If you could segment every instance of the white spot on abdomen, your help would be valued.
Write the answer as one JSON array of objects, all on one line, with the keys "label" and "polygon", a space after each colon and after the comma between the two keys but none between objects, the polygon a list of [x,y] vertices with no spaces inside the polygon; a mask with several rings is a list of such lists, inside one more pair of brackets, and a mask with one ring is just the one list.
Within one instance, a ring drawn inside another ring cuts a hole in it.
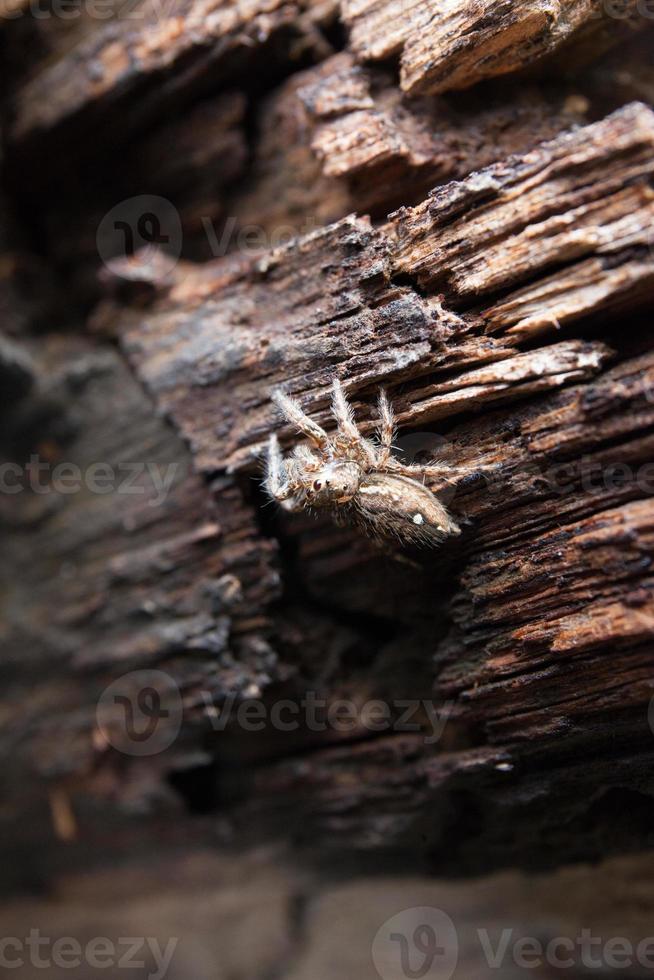
[{"label": "white spot on abdomen", "polygon": [[413,522],[418,525],[422,525],[424,522],[424,518],[422,514],[418,513],[416,513],[413,517]]}]

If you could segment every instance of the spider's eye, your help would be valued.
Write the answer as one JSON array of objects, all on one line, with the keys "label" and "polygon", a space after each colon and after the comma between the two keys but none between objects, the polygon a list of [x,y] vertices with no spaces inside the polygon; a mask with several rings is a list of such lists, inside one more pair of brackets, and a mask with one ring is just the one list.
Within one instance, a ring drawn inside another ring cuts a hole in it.
[{"label": "spider's eye", "polygon": [[318,491],[322,488],[322,484],[320,480],[316,480],[313,484],[313,489],[317,491]]}]

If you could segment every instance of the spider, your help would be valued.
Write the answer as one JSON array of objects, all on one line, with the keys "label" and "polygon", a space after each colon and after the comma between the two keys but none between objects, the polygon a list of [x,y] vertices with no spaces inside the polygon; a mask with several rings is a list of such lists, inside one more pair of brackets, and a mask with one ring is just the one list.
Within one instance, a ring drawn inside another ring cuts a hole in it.
[{"label": "spider", "polygon": [[305,414],[298,402],[278,390],[272,396],[281,414],[307,438],[309,443],[297,446],[289,457],[283,458],[276,434],[271,435],[268,448],[265,486],[271,497],[291,512],[316,509],[328,512],[337,524],[358,526],[378,541],[399,540],[402,544],[437,545],[447,536],[460,534],[460,530],[445,508],[424,484],[425,478],[447,480],[453,469],[445,464],[410,465],[402,463],[392,455],[395,424],[391,406],[384,391],[380,391],[378,442],[361,436],[339,380],[333,382],[332,411],[338,427],[331,437],[314,421]]}]

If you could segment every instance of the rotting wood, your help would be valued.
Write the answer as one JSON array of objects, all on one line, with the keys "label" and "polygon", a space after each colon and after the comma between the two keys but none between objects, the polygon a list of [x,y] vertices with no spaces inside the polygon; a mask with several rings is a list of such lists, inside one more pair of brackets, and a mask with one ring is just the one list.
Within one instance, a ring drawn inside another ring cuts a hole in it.
[{"label": "rotting wood", "polygon": [[[126,110],[112,117],[119,131],[125,132],[126,124],[137,125],[162,97],[161,89],[179,88],[182,92],[208,71],[218,72],[221,65],[234,67],[234,61],[239,59],[247,65],[255,64],[252,55],[270,39],[286,31],[294,41],[295,56],[300,57],[301,47],[323,43],[315,29],[316,25],[328,21],[334,13],[334,3],[287,3],[282,0],[248,0],[244,3],[221,0],[210,10],[195,0],[178,0],[164,10],[156,2],[142,0],[125,14],[119,5],[111,22],[100,25],[91,18],[85,23],[86,29],[69,49],[65,46],[41,66],[36,66],[32,77],[15,92],[10,139],[19,142],[53,128],[85,111],[92,113],[91,122],[102,114],[98,109],[108,100],[121,101],[126,93],[141,95],[138,106],[131,99]],[[46,19],[42,31],[56,33],[57,23]]]},{"label": "rotting wood", "polygon": [[[408,16],[377,41],[404,59],[404,94],[388,65],[357,64],[349,46],[340,56],[314,27],[329,24],[334,5],[278,4],[227,5],[189,34],[187,21],[125,36],[87,22],[57,39],[47,22],[15,85],[13,141],[8,142],[15,185],[25,195],[37,170],[40,214],[31,232],[54,269],[75,265],[72,288],[63,278],[58,299],[83,304],[99,261],[94,252],[95,215],[107,208],[102,165],[85,185],[51,193],[57,167],[82,172],[112,138],[134,138],[115,188],[130,194],[173,137],[183,150],[156,173],[191,228],[207,208],[218,217],[235,183],[234,214],[271,232],[287,221],[302,234],[284,247],[247,249],[207,265],[182,261],[163,284],[156,261],[115,260],[103,274],[107,297],[79,338],[80,322],[52,307],[46,336],[23,338],[31,356],[11,401],[5,450],[24,463],[34,448],[51,460],[171,463],[181,467],[163,509],[149,508],[150,496],[38,494],[3,499],[3,636],[10,676],[4,699],[3,766],[10,791],[3,854],[41,863],[43,880],[60,868],[188,847],[190,820],[181,803],[211,813],[193,821],[193,842],[236,844],[244,827],[259,840],[278,833],[340,859],[362,849],[458,874],[491,866],[557,864],[648,844],[654,799],[648,704],[651,694],[654,378],[648,319],[653,287],[649,240],[654,143],[651,109],[622,103],[651,84],[639,61],[560,86],[544,73],[546,95],[522,94],[523,76],[459,99],[411,98],[410,93],[440,85],[437,66],[405,60],[435,35],[396,40],[412,23]],[[464,529],[460,538],[406,563],[382,557],[363,537],[303,515],[292,520],[265,504],[258,486],[261,448],[279,422],[270,403],[271,388],[283,384],[320,422],[329,422],[328,393],[333,374],[342,378],[366,433],[374,428],[377,389],[385,383],[401,419],[400,446],[432,451],[470,474],[440,491]],[[215,727],[230,702],[253,698],[267,710],[280,698],[300,700],[309,689],[327,699],[432,699],[448,716],[436,740],[426,711],[418,715],[422,732],[370,732],[360,717],[353,731],[245,732],[239,722]],[[98,736],[94,710],[104,685],[123,672],[156,666],[171,674],[184,696],[184,725],[172,749],[148,762],[116,753]],[[502,50],[477,69],[483,74],[535,63],[585,17],[585,7],[507,3],[497,10],[535,43]],[[440,50],[454,86],[474,81],[460,71],[490,38],[480,29],[455,51]],[[15,335],[34,329],[8,290],[8,330]],[[261,95],[247,68],[259,57],[278,87]],[[3,284],[21,278],[3,239]],[[15,377],[15,358],[1,345],[0,380]],[[604,100],[618,112],[566,134],[571,122],[605,115]],[[67,843],[52,843],[48,798]],[[219,79],[235,94],[227,105],[214,90]],[[48,105],[43,94],[67,74]],[[73,201],[82,219],[65,225]],[[359,54],[360,23],[348,37]],[[376,225],[398,203],[407,209]]]},{"label": "rotting wood", "polygon": [[[315,747],[304,778],[284,759],[225,783],[249,819],[268,821],[273,799],[282,824],[292,825],[292,810],[303,814],[295,832],[322,850],[333,845],[412,852],[416,836],[426,834],[428,861],[442,861],[453,831],[449,824],[426,827],[432,814],[451,812],[459,793],[476,807],[491,798],[494,815],[476,837],[453,835],[455,861],[495,865],[510,849],[501,836],[507,822],[515,828],[514,852],[525,858],[529,836],[537,832],[555,849],[564,846],[556,826],[571,803],[572,786],[600,781],[604,795],[626,785],[648,805],[654,786],[641,772],[652,753],[645,744],[638,760],[633,749],[647,729],[649,646],[653,632],[651,562],[651,433],[654,413],[651,353],[638,353],[639,311],[651,294],[652,257],[644,248],[649,223],[654,134],[650,109],[636,105],[435,192],[424,204],[400,213],[379,229],[354,216],[261,257],[194,270],[184,266],[168,285],[158,286],[146,315],[107,303],[96,315],[95,328],[115,330],[140,376],[186,438],[201,469],[255,473],[264,439],[277,425],[268,396],[277,383],[298,395],[318,422],[329,424],[329,383],[335,372],[343,379],[366,432],[375,422],[374,398],[380,382],[389,387],[404,433],[448,422],[438,455],[475,473],[450,489],[449,508],[465,522],[462,539],[423,559],[421,570],[389,569],[351,534],[303,519],[279,521],[281,539],[295,541],[295,573],[319,602],[373,616],[385,609],[406,633],[379,650],[378,669],[340,681],[340,695],[393,698],[399,672],[403,692],[417,691],[396,660],[430,636],[431,676],[437,702],[450,704],[451,722],[444,745],[435,747],[417,737],[364,738],[356,751]],[[584,290],[566,294],[568,339],[554,339],[558,325],[551,315],[537,325],[550,334],[546,346],[521,350],[519,343],[538,334],[536,326],[490,336],[487,296],[507,305],[522,289],[555,291],[557,275],[564,285],[594,263],[599,289],[591,305]],[[619,704],[619,770],[605,753],[591,773],[578,759],[596,739],[606,746]],[[450,627],[446,636],[435,635],[428,614],[437,594]],[[529,808],[513,780],[552,801],[542,814]],[[637,283],[613,275],[634,261],[643,267]],[[573,806],[576,821],[592,820],[592,797]],[[602,826],[582,853],[608,846]],[[578,323],[597,332],[593,340],[568,336]],[[453,564],[462,568],[458,590],[446,586]],[[633,336],[613,317],[617,309],[633,323]],[[617,244],[610,262],[601,259],[610,241]],[[538,776],[532,766],[541,753],[545,758]]]},{"label": "rotting wood", "polygon": [[595,55],[603,42],[607,46],[619,40],[626,16],[634,27],[646,28],[647,20],[640,16],[635,4],[630,4],[625,14],[621,9],[619,19],[611,18],[608,8],[595,0],[512,0],[502,3],[491,0],[456,0],[436,6],[417,0],[341,0],[343,16],[349,28],[351,46],[359,58],[366,60],[381,60],[400,55],[402,89],[412,94],[433,93],[468,87],[488,77],[519,71],[573,40],[586,41],[591,33]]},{"label": "rotting wood", "polygon": [[[651,275],[649,237],[654,197],[650,186],[654,140],[654,115],[649,108],[635,103],[590,126],[577,129],[539,147],[522,157],[490,167],[454,185],[443,186],[417,208],[400,210],[393,218],[398,242],[393,259],[393,270],[416,278],[423,288],[442,289],[451,300],[467,301],[541,277],[553,267],[567,265],[594,255],[603,258],[609,270],[620,266],[622,259],[628,265],[626,284],[633,273],[632,256],[642,261],[642,276]],[[549,313],[540,296],[543,315]]]},{"label": "rotting wood", "polygon": [[[605,119],[440,190],[415,209],[399,211],[388,225],[375,231],[366,220],[350,218],[238,267],[214,265],[218,288],[212,295],[210,268],[197,275],[180,273],[180,282],[162,290],[144,325],[141,313],[101,313],[122,335],[124,346],[142,378],[192,446],[199,467],[206,470],[251,468],[276,421],[269,394],[276,384],[297,395],[321,423],[328,419],[328,387],[334,372],[344,380],[350,394],[373,399],[376,386],[384,382],[391,392],[412,378],[411,413],[400,410],[400,422],[417,424],[519,393],[511,384],[511,371],[527,393],[573,380],[582,362],[565,362],[575,348],[558,345],[519,355],[515,344],[535,329],[523,317],[521,329],[493,339],[484,332],[494,325],[491,312],[453,314],[438,298],[479,308],[479,296],[504,292],[504,308],[529,276],[533,295],[541,274],[553,299],[551,308],[540,306],[536,326],[553,334],[563,324],[603,310],[629,309],[645,296],[654,271],[654,258],[646,246],[652,210],[649,180],[654,170],[654,114],[635,104]],[[591,305],[582,261],[601,262],[605,252],[612,259]],[[558,264],[564,289],[574,275],[575,289],[565,291],[565,309],[550,275]],[[586,348],[586,370],[601,361]],[[398,273],[421,286],[396,285]],[[430,375],[449,370],[446,382]],[[641,288],[633,288],[634,262]],[[372,406],[362,412],[369,427]]]},{"label": "rotting wood", "polygon": [[324,176],[347,180],[353,204],[360,211],[387,212],[399,198],[417,200],[438,183],[459,177],[513,153],[524,150],[583,119],[585,99],[566,98],[562,91],[550,99],[535,87],[527,88],[508,106],[500,94],[492,92],[455,103],[444,99],[411,99],[401,96],[390,73],[358,65],[350,53],[343,53],[305,73],[305,82],[297,91],[297,97],[305,106],[314,129],[310,147],[321,161]]}]

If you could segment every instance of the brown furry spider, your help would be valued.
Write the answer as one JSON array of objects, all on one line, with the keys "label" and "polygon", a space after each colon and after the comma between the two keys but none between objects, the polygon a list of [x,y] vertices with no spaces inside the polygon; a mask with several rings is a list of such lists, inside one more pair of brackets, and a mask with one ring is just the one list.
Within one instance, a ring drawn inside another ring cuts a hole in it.
[{"label": "brown furry spider", "polygon": [[380,391],[378,443],[364,438],[359,431],[339,381],[333,381],[332,411],[337,424],[336,432],[331,436],[305,414],[297,402],[281,392],[274,392],[273,399],[284,417],[295,425],[311,444],[297,446],[290,457],[283,458],[276,435],[271,435],[268,450],[265,486],[271,497],[291,512],[316,509],[326,510],[339,525],[349,524],[359,526],[376,539],[396,539],[405,544],[437,545],[448,535],[460,534],[460,530],[445,508],[422,482],[427,477],[446,481],[453,469],[445,464],[406,465],[391,455],[395,424],[391,407],[384,391]]}]

